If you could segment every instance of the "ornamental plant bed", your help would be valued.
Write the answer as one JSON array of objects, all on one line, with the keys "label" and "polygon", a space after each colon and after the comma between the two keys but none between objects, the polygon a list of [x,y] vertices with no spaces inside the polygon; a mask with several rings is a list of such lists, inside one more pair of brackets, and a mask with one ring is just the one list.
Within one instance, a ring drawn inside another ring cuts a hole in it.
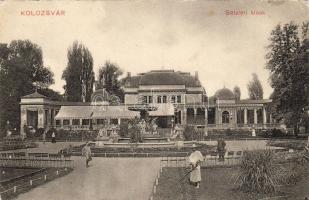
[{"label": "ornamental plant bed", "polygon": [[237,185],[234,185],[234,180],[237,173],[237,168],[201,168],[202,177],[202,181],[199,189],[197,189],[189,183],[189,177],[185,178],[182,182],[177,181],[187,172],[182,168],[163,168],[163,171],[159,179],[159,183],[157,187],[156,194],[154,194],[154,200],[173,200],[177,199],[216,200],[241,200],[280,199],[291,200],[300,199],[302,200],[309,196],[308,187],[309,189],[309,174],[308,167],[302,175],[304,176],[295,183],[290,185],[279,186],[276,192],[266,194],[250,192],[243,192],[237,189]]},{"label": "ornamental plant bed", "polygon": [[[304,199],[309,196],[309,165],[308,161],[304,159],[297,153],[291,157],[287,157],[284,153],[274,154],[270,151],[250,151],[242,160],[241,165],[236,167],[206,168],[201,168],[202,181],[199,189],[197,189],[189,183],[189,175],[183,181],[179,181],[189,169],[183,168],[164,168],[159,180],[159,184],[154,195],[154,200],[183,199],[231,200],[237,200],[282,199]],[[266,160],[271,157],[270,163]],[[282,169],[277,172],[276,169]],[[268,184],[270,179],[272,183]]]},{"label": "ornamental plant bed", "polygon": [[[129,148],[121,147],[117,148],[113,147],[91,147],[92,153],[94,153],[94,155],[101,156],[105,155],[106,154],[104,153],[113,155],[114,153],[118,158],[118,153],[122,155],[121,156],[134,153],[141,154],[146,154],[150,155],[165,156],[169,156],[167,155],[173,156],[173,153],[178,153],[180,155],[186,156],[192,151],[192,147],[185,147],[179,148],[175,146],[176,147],[161,147],[139,148]],[[209,145],[203,144],[197,147],[203,154],[204,155],[209,154],[209,152],[214,151],[217,147]],[[81,155],[81,151],[84,146],[84,144],[82,145],[76,146],[72,148],[72,151],[73,155]]]},{"label": "ornamental plant bed", "polygon": [[269,147],[270,146],[279,147],[290,149],[299,150],[304,150],[304,149],[306,145],[307,141],[306,139],[300,140],[291,139],[287,140],[282,140],[278,139],[276,140],[272,140],[268,142]]},{"label": "ornamental plant bed", "polygon": [[[237,168],[224,168],[202,168],[201,171],[202,177],[202,181],[199,190],[189,183],[189,176],[179,183],[179,179],[185,174],[186,170],[182,168],[164,168],[160,178],[156,193],[154,196],[154,200],[171,200],[180,199],[215,200],[250,200],[263,198],[268,195],[246,193],[239,191],[234,184],[233,179],[237,172]],[[273,196],[277,196],[274,193]]]}]

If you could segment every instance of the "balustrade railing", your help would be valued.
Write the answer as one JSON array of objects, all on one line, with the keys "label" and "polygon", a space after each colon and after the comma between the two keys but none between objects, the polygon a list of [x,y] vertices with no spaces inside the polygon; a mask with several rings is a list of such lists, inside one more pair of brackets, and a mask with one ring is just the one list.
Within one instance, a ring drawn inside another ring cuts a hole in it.
[{"label": "balustrade railing", "polygon": [[70,156],[57,154],[39,153],[35,153],[19,152],[13,153],[9,152],[11,153],[0,153],[0,166],[3,167],[25,167],[40,168],[44,168],[51,167],[60,168],[64,167],[73,168],[74,166],[74,162],[71,158]]}]

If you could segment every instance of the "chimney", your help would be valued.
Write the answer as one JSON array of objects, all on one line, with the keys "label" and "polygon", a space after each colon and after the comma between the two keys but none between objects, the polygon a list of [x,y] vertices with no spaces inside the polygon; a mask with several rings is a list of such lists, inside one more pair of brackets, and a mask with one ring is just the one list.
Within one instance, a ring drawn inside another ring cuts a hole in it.
[{"label": "chimney", "polygon": [[127,72],[127,76],[124,84],[126,86],[131,86],[131,72]]},{"label": "chimney", "polygon": [[195,79],[198,80],[199,79],[198,76],[198,71],[195,71]]}]

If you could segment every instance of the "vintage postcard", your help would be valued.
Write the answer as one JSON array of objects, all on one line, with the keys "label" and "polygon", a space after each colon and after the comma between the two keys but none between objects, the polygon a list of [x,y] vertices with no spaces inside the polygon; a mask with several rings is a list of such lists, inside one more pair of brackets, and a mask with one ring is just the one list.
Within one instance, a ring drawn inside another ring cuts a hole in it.
[{"label": "vintage postcard", "polygon": [[14,199],[19,200],[243,200],[309,200],[309,0],[111,0],[101,1],[0,1],[0,200]]}]

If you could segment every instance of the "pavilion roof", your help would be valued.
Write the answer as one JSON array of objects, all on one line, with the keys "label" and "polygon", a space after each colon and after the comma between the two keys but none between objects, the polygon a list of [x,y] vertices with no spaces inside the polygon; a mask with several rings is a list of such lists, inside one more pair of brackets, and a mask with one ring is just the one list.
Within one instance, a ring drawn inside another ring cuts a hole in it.
[{"label": "pavilion roof", "polygon": [[95,106],[61,106],[61,107],[58,113],[55,118],[56,119],[90,119],[95,109]]},{"label": "pavilion roof", "polygon": [[41,94],[36,91],[36,92],[33,93],[28,95],[23,96],[20,98],[49,98],[47,97],[46,96]]},{"label": "pavilion roof", "polygon": [[124,105],[122,106],[95,106],[97,107],[93,113],[92,118],[97,119],[102,119],[111,118],[109,119],[122,118],[131,119],[135,117],[139,116],[139,112],[128,110],[128,107]]}]

